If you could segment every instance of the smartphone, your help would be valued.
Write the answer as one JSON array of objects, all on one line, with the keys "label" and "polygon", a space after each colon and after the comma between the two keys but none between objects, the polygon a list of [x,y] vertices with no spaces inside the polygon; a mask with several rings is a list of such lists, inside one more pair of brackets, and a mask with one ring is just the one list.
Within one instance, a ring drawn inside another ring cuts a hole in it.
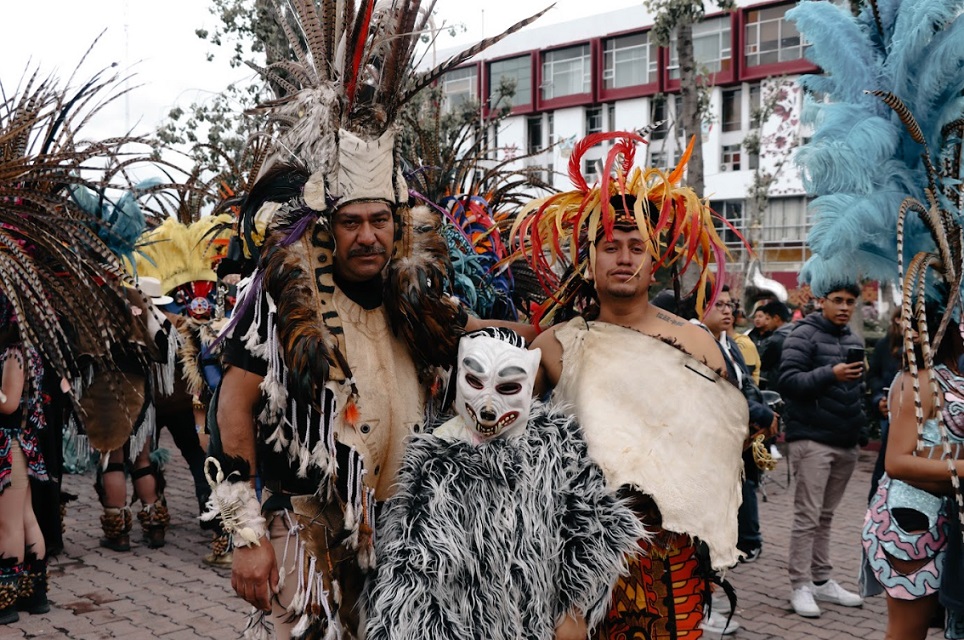
[{"label": "smartphone", "polygon": [[848,364],[857,363],[863,363],[865,355],[865,349],[858,347],[850,347],[848,349],[845,362]]}]

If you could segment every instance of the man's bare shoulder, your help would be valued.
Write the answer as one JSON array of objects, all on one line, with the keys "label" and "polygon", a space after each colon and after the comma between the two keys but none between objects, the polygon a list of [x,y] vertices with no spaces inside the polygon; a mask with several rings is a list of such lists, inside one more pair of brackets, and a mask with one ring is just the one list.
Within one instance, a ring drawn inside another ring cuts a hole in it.
[{"label": "man's bare shoulder", "polygon": [[725,373],[726,369],[726,365],[719,345],[714,338],[708,331],[697,325],[690,324],[692,334],[689,338],[690,342],[687,351],[697,359],[705,363],[713,369],[717,371]]},{"label": "man's bare shoulder", "polygon": [[555,325],[539,334],[532,342],[528,348],[540,350],[540,367],[537,377],[535,388],[536,396],[540,395],[546,390],[555,386],[558,382],[562,373],[562,363],[563,347],[556,336],[556,332],[562,325]]},{"label": "man's bare shoulder", "polygon": [[670,312],[653,306],[650,311],[644,332],[656,338],[672,344],[717,371],[725,371],[725,365],[720,349],[712,335],[704,328]]},{"label": "man's bare shoulder", "polygon": [[540,333],[530,344],[530,349],[541,348],[544,352],[547,348],[552,349],[561,349],[561,345],[556,336],[557,331],[562,325],[555,325]]}]

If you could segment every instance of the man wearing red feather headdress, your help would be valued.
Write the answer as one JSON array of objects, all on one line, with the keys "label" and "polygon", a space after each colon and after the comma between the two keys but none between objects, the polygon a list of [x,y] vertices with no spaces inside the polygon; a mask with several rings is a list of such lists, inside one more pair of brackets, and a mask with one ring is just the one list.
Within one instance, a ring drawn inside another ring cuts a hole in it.
[{"label": "man wearing red feather headdress", "polygon": [[[697,291],[701,299],[711,261],[722,269],[720,245],[706,206],[691,189],[678,186],[688,154],[674,172],[632,169],[635,145],[643,140],[633,133],[602,134],[614,142],[600,184],[589,186],[579,174],[580,156],[570,162],[576,190],[539,200],[522,211],[514,229],[521,230],[529,262],[557,287],[538,315],[544,326],[567,315],[572,319],[547,328],[532,344],[543,351],[537,390],[553,386],[555,397],[571,405],[585,433],[591,457],[601,466],[611,487],[627,497],[654,539],[640,542],[644,556],[630,562],[630,572],[615,588],[609,614],[593,634],[599,638],[689,639],[699,637],[709,574],[737,562],[737,512],[740,502],[741,451],[747,422],[747,405],[741,393],[724,378],[725,361],[710,333],[649,303],[649,288],[658,269],[670,268],[676,276],[693,262],[701,269]],[[569,267],[562,279],[545,270],[546,260],[526,249],[541,245]],[[567,237],[549,241],[542,237],[565,229]],[[568,244],[568,256],[557,249]]]}]

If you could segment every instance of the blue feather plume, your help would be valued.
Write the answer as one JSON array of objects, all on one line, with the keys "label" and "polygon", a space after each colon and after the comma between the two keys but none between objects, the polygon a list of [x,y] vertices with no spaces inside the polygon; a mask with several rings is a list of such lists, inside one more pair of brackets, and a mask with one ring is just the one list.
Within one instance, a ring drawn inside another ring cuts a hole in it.
[{"label": "blue feather plume", "polygon": [[[899,207],[905,198],[913,197],[926,205],[927,169],[921,154],[930,153],[930,163],[940,171],[948,166],[943,160],[955,141],[942,138],[941,128],[964,116],[964,19],[960,19],[964,0],[876,0],[878,21],[869,5],[857,17],[829,2],[801,2],[786,15],[812,45],[806,55],[823,69],[824,75],[801,77],[802,85],[821,99],[809,98],[801,120],[814,126],[814,135],[795,155],[808,192],[816,197],[810,206],[813,222],[808,242],[814,254],[801,272],[801,281],[808,282],[819,296],[828,283],[865,278],[895,280],[897,275],[896,225]],[[905,221],[905,259],[921,251],[933,251],[935,246],[928,228],[913,214]],[[869,91],[891,93],[902,102],[922,130],[928,149],[914,141],[896,112]],[[941,190],[960,183],[961,175],[942,175],[937,178]],[[940,204],[960,223],[961,212],[940,193]]]}]

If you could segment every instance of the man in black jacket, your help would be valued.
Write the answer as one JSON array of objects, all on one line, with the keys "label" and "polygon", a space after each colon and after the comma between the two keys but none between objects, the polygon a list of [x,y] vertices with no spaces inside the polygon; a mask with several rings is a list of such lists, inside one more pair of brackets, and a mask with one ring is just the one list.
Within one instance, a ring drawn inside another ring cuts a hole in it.
[{"label": "man in black jacket", "polygon": [[783,344],[794,326],[790,322],[791,315],[788,306],[782,302],[774,300],[757,309],[757,313],[762,314],[765,320],[764,328],[766,333],[757,346],[761,360],[760,371],[760,388],[777,391],[779,373]]},{"label": "man in black jacket", "polygon": [[832,519],[857,462],[860,441],[865,434],[863,362],[846,363],[850,347],[863,348],[863,339],[851,333],[848,325],[861,292],[855,283],[828,286],[829,291],[819,299],[822,308],[799,321],[784,342],[779,379],[780,389],[786,403],[785,430],[790,462],[796,479],[793,528],[791,532],[788,568],[792,590],[791,603],[796,613],[807,618],[820,616],[817,600],[853,607],[863,604],[859,596],[846,590],[831,578],[830,537]]}]

